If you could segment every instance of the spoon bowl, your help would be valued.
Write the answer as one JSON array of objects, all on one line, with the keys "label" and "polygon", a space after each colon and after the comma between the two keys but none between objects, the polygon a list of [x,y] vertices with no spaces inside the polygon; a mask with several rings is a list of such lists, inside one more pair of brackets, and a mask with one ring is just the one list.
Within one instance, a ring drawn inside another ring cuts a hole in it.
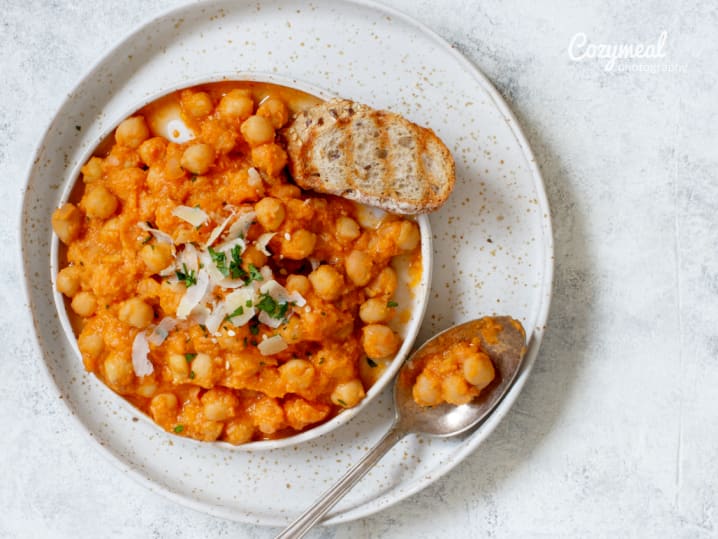
[{"label": "spoon bowl", "polygon": [[[415,351],[400,369],[394,385],[395,419],[390,429],[378,443],[355,465],[311,506],[280,534],[277,539],[299,538],[304,536],[365,474],[390,449],[403,437],[411,433],[418,433],[441,437],[455,436],[466,432],[480,425],[493,411],[508,391],[520,370],[526,351],[525,331],[518,321],[508,316],[482,318],[454,326],[436,335]],[[480,339],[482,350],[489,355],[495,369],[495,376],[492,382],[480,392],[479,396],[469,403],[458,406],[446,403],[429,407],[417,405],[411,390],[423,364],[422,359],[447,349],[451,344],[476,338]]]}]

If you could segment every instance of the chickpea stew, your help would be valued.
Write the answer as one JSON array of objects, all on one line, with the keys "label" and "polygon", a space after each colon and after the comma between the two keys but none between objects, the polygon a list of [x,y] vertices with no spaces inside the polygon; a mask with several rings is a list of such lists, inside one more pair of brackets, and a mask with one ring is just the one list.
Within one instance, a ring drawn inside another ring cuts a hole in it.
[{"label": "chickpea stew", "polygon": [[[359,205],[349,200],[300,190],[286,173],[287,155],[277,132],[299,111],[318,102],[316,98],[291,89],[264,83],[233,82],[208,84],[175,92],[145,107],[117,127],[112,140],[98,149],[83,167],[73,197],[52,214],[52,227],[62,244],[56,288],[65,298],[85,368],[167,431],[203,441],[223,440],[233,444],[287,437],[324,422],[361,402],[403,343],[395,324],[402,317],[396,300],[398,259],[409,260],[412,272],[421,272],[420,232],[416,221],[387,214],[368,224]],[[174,113],[182,122],[166,121]]]}]

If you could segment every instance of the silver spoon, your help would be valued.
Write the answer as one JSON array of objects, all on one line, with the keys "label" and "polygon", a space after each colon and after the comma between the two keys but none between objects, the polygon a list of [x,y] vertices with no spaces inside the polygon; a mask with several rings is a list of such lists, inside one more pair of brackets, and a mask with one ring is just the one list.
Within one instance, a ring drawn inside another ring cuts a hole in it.
[{"label": "silver spoon", "polygon": [[[520,369],[526,351],[525,332],[520,323],[509,317],[487,317],[454,326],[436,335],[414,352],[401,368],[394,385],[395,418],[391,428],[371,450],[308,509],[287,527],[276,539],[293,539],[303,537],[397,442],[409,433],[419,433],[441,437],[448,437],[463,433],[476,426],[489,416],[507,392]],[[469,340],[478,336],[482,347],[492,360],[496,374],[494,381],[471,403],[459,406],[446,404],[430,407],[422,407],[416,404],[412,395],[412,386],[416,376],[417,360],[423,356],[445,349],[448,345],[461,340]]]}]

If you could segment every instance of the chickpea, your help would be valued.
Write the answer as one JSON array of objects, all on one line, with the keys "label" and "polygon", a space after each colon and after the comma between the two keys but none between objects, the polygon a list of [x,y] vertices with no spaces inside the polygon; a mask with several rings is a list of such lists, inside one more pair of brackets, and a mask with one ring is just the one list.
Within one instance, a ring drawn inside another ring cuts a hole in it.
[{"label": "chickpea", "polygon": [[364,286],[369,282],[371,275],[372,262],[371,258],[367,253],[353,249],[345,259],[345,266],[346,274],[353,283],[358,286]]},{"label": "chickpea", "polygon": [[289,184],[276,183],[271,186],[270,194],[276,198],[285,199],[298,199],[301,195],[301,189],[295,185]]},{"label": "chickpea", "polygon": [[217,107],[220,116],[229,120],[243,120],[251,116],[254,109],[254,102],[247,91],[237,89],[229,92],[222,97]]},{"label": "chickpea", "polygon": [[297,275],[293,274],[288,276],[286,281],[285,288],[290,292],[296,292],[303,296],[306,296],[310,289],[311,284],[308,278],[302,275]]},{"label": "chickpea", "polygon": [[292,359],[282,365],[278,369],[282,381],[286,384],[286,390],[289,392],[296,392],[308,389],[314,380],[315,370],[311,362],[300,359]]},{"label": "chickpea", "polygon": [[139,253],[140,258],[152,273],[158,273],[169,266],[172,261],[171,245],[164,243],[159,243],[155,245],[149,244],[143,246]]},{"label": "chickpea", "polygon": [[151,377],[143,377],[137,390],[138,394],[146,398],[150,398],[154,395],[157,390],[157,385]]},{"label": "chickpea", "polygon": [[135,379],[133,367],[130,358],[119,352],[111,352],[104,362],[105,377],[109,384],[116,388],[128,385]]},{"label": "chickpea", "polygon": [[127,119],[120,123],[115,132],[115,140],[120,145],[135,149],[139,147],[145,140],[149,138],[150,132],[143,116],[136,116]]},{"label": "chickpea", "polygon": [[181,166],[186,170],[194,174],[201,175],[207,172],[214,162],[215,157],[213,149],[209,144],[193,144],[184,150],[181,160]]},{"label": "chickpea", "polygon": [[280,99],[276,97],[269,97],[261,103],[257,110],[257,115],[265,117],[269,119],[275,129],[279,129],[286,124],[289,118],[289,111],[285,103]]},{"label": "chickpea", "polygon": [[282,245],[282,255],[286,258],[294,260],[300,260],[308,257],[313,252],[316,245],[317,237],[315,234],[305,229],[300,229],[292,233],[289,239],[283,238]]},{"label": "chickpea", "polygon": [[239,445],[251,441],[254,432],[254,428],[250,421],[244,418],[236,418],[227,422],[225,428],[225,437],[228,442],[235,445]]},{"label": "chickpea", "polygon": [[359,314],[361,320],[367,324],[373,324],[387,321],[391,316],[392,313],[383,298],[370,298],[363,303],[360,307]]},{"label": "chickpea", "polygon": [[361,233],[359,225],[353,218],[342,216],[336,220],[335,228],[336,226],[336,234],[339,240],[346,241],[350,241],[358,238]]},{"label": "chickpea", "polygon": [[205,353],[200,353],[192,360],[191,367],[191,372],[195,373],[196,384],[202,385],[211,380],[213,367],[213,362],[211,357]]},{"label": "chickpea", "polygon": [[246,119],[242,124],[240,128],[242,135],[249,145],[253,147],[268,143],[274,141],[275,132],[271,121],[263,116],[253,115]]},{"label": "chickpea", "polygon": [[485,388],[494,379],[495,375],[494,367],[488,355],[482,353],[478,353],[467,356],[463,364],[463,374],[466,380],[471,384],[475,386],[479,389]]},{"label": "chickpea", "polygon": [[259,431],[265,434],[271,434],[285,426],[285,422],[283,409],[278,403],[276,399],[268,397],[264,397],[254,403],[254,406],[249,411],[253,421],[257,427]]},{"label": "chickpea", "polygon": [[55,232],[61,241],[67,245],[79,236],[81,228],[83,216],[79,209],[71,203],[67,203],[62,206],[53,212],[51,220],[52,227]]},{"label": "chickpea", "polygon": [[275,176],[283,170],[287,163],[288,158],[286,152],[282,147],[275,143],[269,143],[253,147],[251,151],[252,162],[255,167],[263,171],[271,177]]},{"label": "chickpea", "polygon": [[81,282],[79,268],[72,266],[67,266],[57,273],[56,286],[58,291],[68,297],[72,297],[76,295],[80,289]]},{"label": "chickpea", "polygon": [[93,333],[81,333],[78,339],[78,347],[83,355],[93,359],[98,357],[102,352],[104,348],[104,340],[101,334]]},{"label": "chickpea", "polygon": [[178,354],[170,354],[168,358],[168,365],[174,376],[178,379],[182,379],[186,378],[189,374],[189,365],[186,357],[182,354]]},{"label": "chickpea", "polygon": [[143,163],[149,166],[152,166],[161,162],[165,155],[167,147],[167,141],[162,137],[153,137],[143,142],[138,149],[138,153]]},{"label": "chickpea", "polygon": [[441,385],[444,399],[451,404],[458,405],[465,404],[471,401],[474,395],[471,392],[468,384],[464,377],[458,374],[450,374],[444,378]]},{"label": "chickpea", "polygon": [[200,399],[203,406],[203,412],[206,419],[213,421],[223,421],[234,417],[237,413],[237,408],[239,405],[239,399],[229,390],[222,388],[209,389]]},{"label": "chickpea", "polygon": [[278,199],[270,197],[265,197],[255,204],[256,219],[262,227],[269,231],[276,231],[280,226],[284,220],[285,216],[285,208],[283,203]]},{"label": "chickpea", "polygon": [[352,407],[359,403],[365,397],[365,392],[361,382],[358,378],[351,381],[339,384],[335,388],[331,395],[331,399],[334,404],[340,406],[347,408]]},{"label": "chickpea", "polygon": [[250,244],[242,254],[243,267],[245,271],[249,271],[249,264],[253,264],[256,268],[260,268],[267,263],[267,256],[254,246]]},{"label": "chickpea", "polygon": [[342,275],[335,269],[331,266],[327,265],[321,265],[310,274],[308,278],[314,290],[319,297],[325,300],[330,301],[336,300],[341,296],[344,283]]},{"label": "chickpea", "polygon": [[149,325],[154,319],[154,312],[152,307],[139,298],[133,298],[123,303],[119,309],[118,318],[123,322],[131,326],[139,329],[143,329]]},{"label": "chickpea", "polygon": [[71,303],[72,310],[80,316],[87,318],[93,315],[97,307],[97,303],[95,297],[91,292],[81,291],[75,295]]},{"label": "chickpea", "polygon": [[97,185],[88,192],[84,197],[82,201],[87,215],[92,218],[107,219],[115,212],[118,206],[118,200],[104,185]]},{"label": "chickpea", "polygon": [[184,109],[186,111],[193,117],[198,118],[209,115],[213,109],[213,103],[208,93],[204,92],[199,92],[183,91],[181,95],[181,102]]},{"label": "chickpea", "polygon": [[386,370],[387,364],[390,362],[386,360],[372,360],[363,356],[359,361],[358,364],[359,377],[365,387],[369,387],[373,386]]},{"label": "chickpea", "polygon": [[326,417],[331,410],[329,406],[321,403],[311,403],[300,397],[285,399],[283,407],[287,423],[292,428],[296,430],[302,430],[307,426],[322,420]]},{"label": "chickpea", "polygon": [[398,285],[398,278],[395,270],[390,267],[386,267],[368,284],[364,290],[369,297],[375,297],[380,296],[391,297],[395,292]]},{"label": "chickpea", "polygon": [[161,393],[153,397],[150,403],[150,413],[155,421],[166,428],[173,426],[173,423],[176,419],[178,408],[178,399],[173,393],[165,392],[166,393]]},{"label": "chickpea", "polygon": [[440,384],[437,379],[422,372],[417,378],[412,390],[414,400],[421,406],[432,406],[440,404],[442,401],[442,396]]},{"label": "chickpea", "polygon": [[401,223],[396,240],[396,244],[398,248],[405,252],[411,251],[416,248],[420,240],[420,234],[418,226],[414,222],[405,220]]},{"label": "chickpea", "polygon": [[93,157],[82,167],[81,171],[83,175],[83,183],[91,183],[97,181],[101,179],[103,174],[102,168],[102,164],[103,160],[98,157]]},{"label": "chickpea", "polygon": [[303,323],[301,322],[299,317],[293,316],[284,324],[278,329],[277,334],[281,335],[285,342],[290,345],[303,341],[305,336]]},{"label": "chickpea", "polygon": [[363,349],[368,356],[373,359],[380,359],[392,356],[396,353],[401,345],[401,339],[392,329],[385,325],[379,324],[370,324],[363,327],[361,340]]}]

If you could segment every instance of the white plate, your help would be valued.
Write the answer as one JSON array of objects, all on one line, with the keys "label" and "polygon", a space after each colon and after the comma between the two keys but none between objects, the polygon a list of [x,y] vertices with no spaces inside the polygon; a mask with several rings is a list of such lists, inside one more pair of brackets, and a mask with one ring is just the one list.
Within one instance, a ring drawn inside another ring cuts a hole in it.
[{"label": "white plate", "polygon": [[425,27],[390,9],[369,2],[276,0],[259,3],[218,0],[185,6],[153,20],[129,36],[98,63],[67,98],[41,142],[29,175],[22,216],[23,258],[29,299],[45,366],[80,427],[115,464],[153,490],[198,510],[240,521],[277,526],[289,522],[367,450],[387,428],[393,412],[387,390],[358,417],[322,439],[279,450],[251,453],[165,435],[111,398],[106,387],[85,371],[65,338],[52,301],[50,266],[50,216],[74,168],[97,138],[131,106],[163,90],[222,75],[255,73],[314,86],[380,108],[389,108],[434,129],[453,151],[457,164],[457,186],[448,204],[430,218],[434,235],[434,268],[431,298],[418,342],[449,325],[490,313],[510,313],[524,322],[530,341],[526,364],[513,388],[490,419],[471,435],[449,441],[407,437],[332,511],[327,525],[369,515],[418,491],[450,470],[482,442],[507,412],[523,386],[537,354],[549,305],[553,263],[550,218],[542,181],[527,142],[503,100],[476,68]]}]

